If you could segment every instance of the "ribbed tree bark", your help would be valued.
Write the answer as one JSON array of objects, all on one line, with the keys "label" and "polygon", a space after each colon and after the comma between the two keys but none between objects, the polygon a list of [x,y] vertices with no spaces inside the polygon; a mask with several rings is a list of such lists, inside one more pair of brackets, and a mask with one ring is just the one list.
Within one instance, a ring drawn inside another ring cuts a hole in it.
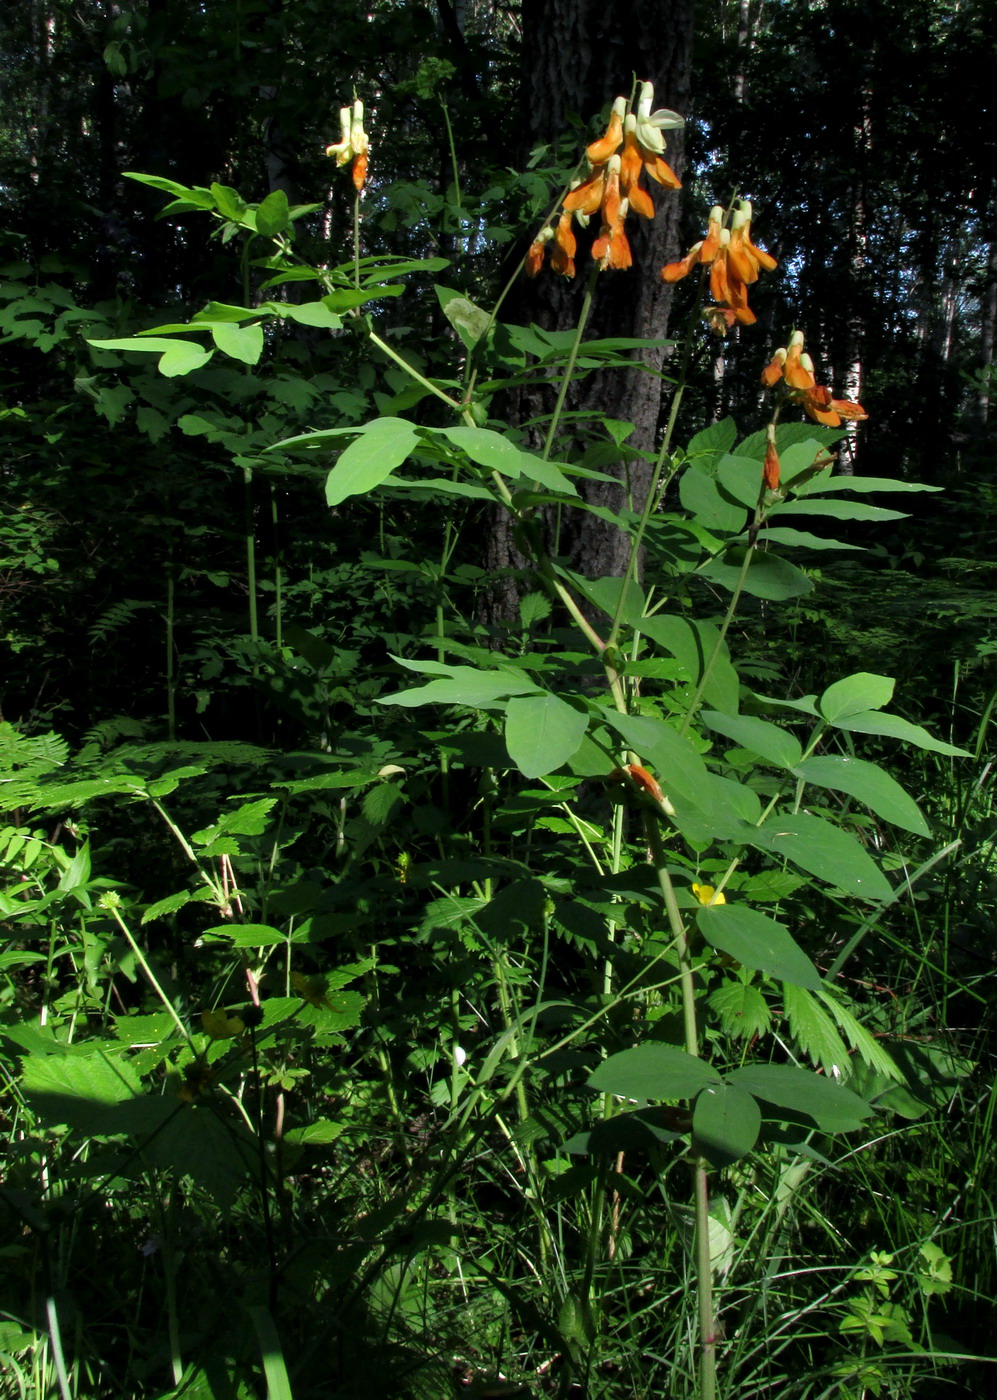
[{"label": "ribbed tree bark", "polygon": [[[617,95],[630,95],[635,78],[655,83],[655,107],[669,107],[684,115],[688,111],[693,24],[693,0],[660,0],[655,6],[620,0],[523,0],[523,161],[535,145],[557,141],[574,113],[587,121],[607,109]],[[601,273],[586,337],[665,337],[672,290],[660,281],[660,268],[677,254],[681,194],[650,185],[657,212],[653,222],[629,225],[635,265],[628,270]],[[580,386],[569,405],[635,424],[627,445],[650,452],[656,448],[663,403],[662,382],[645,372],[614,370],[599,374]],[[576,324],[588,274],[587,240],[579,239],[578,276],[572,284],[546,270],[532,283],[522,279],[508,308],[509,318],[565,330]],[[596,517],[579,512],[560,534],[559,551],[597,575],[620,574],[627,562],[628,540]],[[594,484],[588,500],[618,509],[629,493],[638,509],[645,499],[651,469],[646,463],[620,463],[606,468],[620,484]],[[552,408],[553,389],[522,396],[512,411],[522,422]],[[681,176],[684,145],[682,130],[667,132],[667,160]],[[493,549],[493,565],[503,565],[515,560],[508,531],[500,530]],[[661,370],[664,350],[641,351],[643,364]]]}]

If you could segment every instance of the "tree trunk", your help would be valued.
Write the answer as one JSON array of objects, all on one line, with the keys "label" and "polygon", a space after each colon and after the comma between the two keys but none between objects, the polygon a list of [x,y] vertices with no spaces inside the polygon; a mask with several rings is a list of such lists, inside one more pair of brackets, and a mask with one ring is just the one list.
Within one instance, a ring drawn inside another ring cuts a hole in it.
[{"label": "tree trunk", "polygon": [[[617,95],[630,95],[634,75],[655,83],[655,105],[688,111],[692,37],[693,0],[663,0],[652,7],[625,0],[523,0],[523,160],[535,144],[556,142],[574,113],[588,120],[607,109]],[[635,263],[629,270],[601,273],[586,338],[623,337],[660,338],[666,336],[671,290],[660,281],[660,268],[677,254],[681,194],[651,185],[657,212],[653,221],[629,228]],[[576,389],[569,406],[635,424],[626,446],[653,452],[657,445],[663,385],[644,371],[604,371]],[[546,270],[532,283],[522,278],[509,307],[513,318],[561,330],[575,325],[588,275],[588,256],[580,239],[577,279],[570,284]],[[593,516],[580,512],[570,520],[571,538],[562,524],[558,551],[596,575],[620,574],[628,561],[628,541],[619,531]],[[628,500],[638,509],[643,505],[650,477],[649,464],[620,462],[605,469],[618,479],[613,484],[593,483],[587,495],[591,502],[617,509]],[[523,397],[513,411],[520,422],[552,408],[552,390]],[[683,132],[668,132],[667,160],[680,175],[683,163]],[[515,561],[508,532],[499,531],[492,562],[498,566]],[[660,371],[666,353],[661,348],[640,352],[641,363]]]}]

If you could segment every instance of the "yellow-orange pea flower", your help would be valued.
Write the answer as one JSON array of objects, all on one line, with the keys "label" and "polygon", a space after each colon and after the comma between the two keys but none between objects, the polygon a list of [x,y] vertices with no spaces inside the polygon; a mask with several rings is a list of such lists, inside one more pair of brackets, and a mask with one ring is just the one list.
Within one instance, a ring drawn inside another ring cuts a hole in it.
[{"label": "yellow-orange pea flower", "polygon": [[747,286],[757,280],[760,269],[773,270],[777,265],[776,259],[753,243],[750,234],[752,207],[749,201],[740,201],[731,213],[730,227],[725,227],[726,213],[720,205],[710,210],[707,235],[695,245],[684,258],[666,265],[661,272],[662,281],[673,283],[685,277],[698,265],[710,267],[710,292],[714,302],[731,313],[721,319],[711,307],[706,314],[710,328],[719,333],[734,323],[753,324],[756,319],[748,304]]},{"label": "yellow-orange pea flower", "polygon": [[812,420],[826,426],[838,427],[843,420],[865,421],[869,416],[861,405],[847,400],[834,399],[827,387],[817,385],[812,358],[803,350],[804,340],[803,331],[794,331],[787,346],[778,348],[762,373],[761,382],[766,387],[774,387],[782,379],[785,383],[788,397],[801,405]]},{"label": "yellow-orange pea flower", "polygon": [[343,166],[352,160],[352,179],[358,194],[362,191],[366,179],[369,150],[369,138],[363,127],[364,108],[362,102],[356,99],[351,107],[345,106],[340,109],[340,141],[325,147],[325,154],[336,158],[337,166]]}]

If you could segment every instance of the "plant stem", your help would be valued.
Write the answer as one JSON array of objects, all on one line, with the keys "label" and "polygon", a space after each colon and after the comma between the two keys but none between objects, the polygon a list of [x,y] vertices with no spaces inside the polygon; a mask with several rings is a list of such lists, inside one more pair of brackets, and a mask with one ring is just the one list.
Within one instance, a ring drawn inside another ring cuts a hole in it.
[{"label": "plant stem", "polygon": [[586,324],[591,310],[600,269],[599,262],[593,262],[587,284],[574,338],[564,370],[555,406],[542,451],[542,460],[548,460],[559,423],[568,389],[572,379]]}]

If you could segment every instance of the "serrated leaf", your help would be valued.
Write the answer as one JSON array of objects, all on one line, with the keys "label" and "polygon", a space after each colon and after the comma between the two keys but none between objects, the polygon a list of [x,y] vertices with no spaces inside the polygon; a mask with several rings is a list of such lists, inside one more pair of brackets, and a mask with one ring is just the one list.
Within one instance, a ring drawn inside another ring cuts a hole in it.
[{"label": "serrated leaf", "polygon": [[604,1061],[589,1078],[588,1086],[599,1091],[635,1101],[666,1100],[692,1098],[702,1089],[721,1082],[719,1073],[707,1062],[676,1047],[649,1042],[613,1055]]},{"label": "serrated leaf", "polygon": [[784,926],[763,914],[738,903],[702,907],[697,913],[697,923],[704,937],[714,947],[727,953],[745,966],[779,979],[816,990],[822,985],[818,971]]},{"label": "serrated leaf", "polygon": [[371,491],[408,458],[420,440],[412,424],[402,419],[388,417],[374,420],[361,429],[355,441],[344,450],[326,481],[326,501],[331,506],[336,506],[349,497]]},{"label": "serrated leaf", "polygon": [[755,1145],[761,1126],[761,1112],[754,1098],[742,1089],[729,1084],[718,1084],[702,1090],[696,1099],[693,1114],[693,1145],[714,1167],[721,1168],[728,1166],[750,1152]]},{"label": "serrated leaf", "polygon": [[506,709],[505,740],[511,760],[525,777],[534,778],[554,772],[578,750],[586,731],[588,718],[584,711],[575,708],[559,697],[549,693],[510,698]]},{"label": "serrated leaf", "polygon": [[880,1074],[899,1083],[904,1084],[904,1076],[893,1058],[882,1045],[857,1019],[850,1010],[838,1001],[826,987],[822,985],[817,994],[853,1049],[868,1066]]},{"label": "serrated leaf", "polygon": [[805,870],[852,894],[871,900],[884,900],[892,897],[892,888],[880,869],[853,836],[825,820],[805,813],[772,816],[746,839],[759,848],[784,856]]},{"label": "serrated leaf", "polygon": [[757,987],[750,983],[732,978],[723,983],[708,998],[710,1008],[718,1018],[723,1034],[746,1040],[766,1035],[771,1027],[772,1015],[766,1000]]},{"label": "serrated leaf", "polygon": [[803,985],[784,985],[784,1011],[788,1021],[791,1033],[803,1055],[834,1079],[848,1079],[850,1072],[850,1063],[847,1049],[837,1032],[830,1016]]},{"label": "serrated leaf", "polygon": [[930,830],[916,803],[893,778],[877,765],[846,755],[817,755],[805,760],[793,768],[794,775],[816,785],[853,796],[883,819],[921,836],[930,836]]}]

